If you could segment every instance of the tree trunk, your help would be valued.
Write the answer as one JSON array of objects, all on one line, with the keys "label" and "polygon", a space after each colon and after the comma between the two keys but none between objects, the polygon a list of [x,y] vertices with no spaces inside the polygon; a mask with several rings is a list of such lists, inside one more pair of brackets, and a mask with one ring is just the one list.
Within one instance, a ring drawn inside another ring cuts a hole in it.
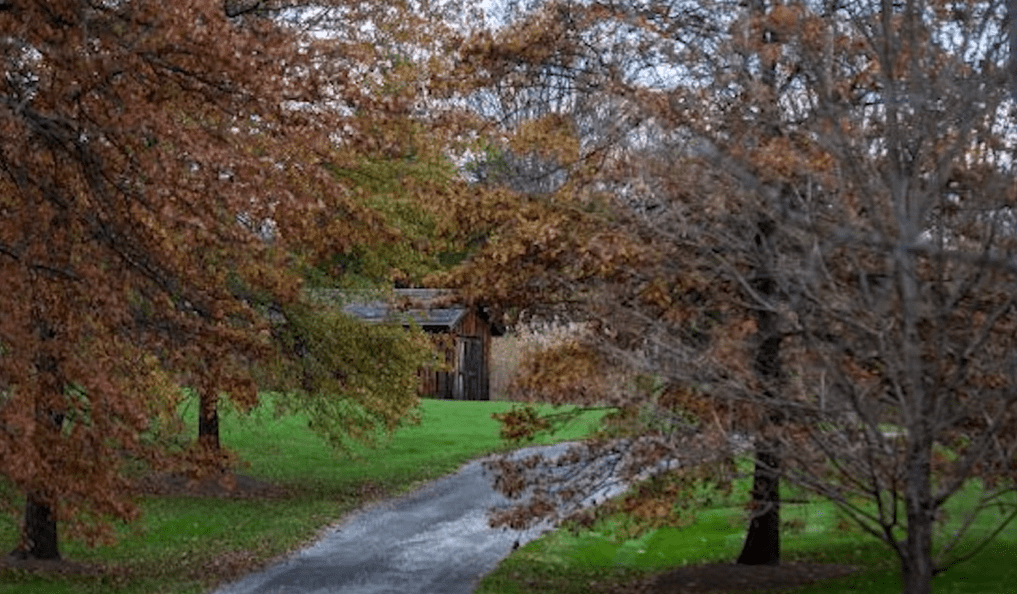
[{"label": "tree trunk", "polygon": [[[907,555],[901,558],[902,586],[902,594],[931,594],[933,573],[930,559],[926,556],[922,555],[920,551],[913,552],[909,551]],[[906,545],[909,550],[912,543],[908,542]],[[911,530],[909,526],[909,541]]]},{"label": "tree trunk", "polygon": [[[753,473],[753,516],[737,561],[740,565],[753,566],[780,566],[780,442],[765,437],[765,426],[756,439],[756,467]],[[770,247],[770,239],[776,231],[775,222],[763,217],[758,224],[756,242],[762,256],[754,286],[764,300],[756,314],[759,342],[756,351],[755,371],[763,386],[763,396],[768,400],[774,399],[781,380],[780,349],[783,338],[780,332],[780,318],[769,306],[777,294],[777,285],[773,277],[772,251]],[[781,415],[770,412],[764,423],[777,424],[782,422]]]},{"label": "tree trunk", "polygon": [[221,449],[220,445],[218,407],[218,392],[213,388],[207,388],[202,391],[200,398],[198,429],[198,440],[201,445],[211,451],[217,451]]},{"label": "tree trunk", "polygon": [[779,472],[780,456],[774,443],[759,443],[756,448],[756,457],[753,481],[752,498],[753,513],[742,550],[736,562],[747,565],[778,565],[780,561],[780,523]]},{"label": "tree trunk", "polygon": [[[27,493],[23,526],[20,543],[12,554],[23,559],[60,560],[57,523],[49,500],[36,490]],[[42,339],[42,346],[35,360],[36,368],[41,374],[41,386],[44,393],[55,394],[62,394],[67,383],[63,377],[59,358],[49,351],[49,347],[57,336],[50,325],[37,319],[36,326]],[[53,409],[43,404],[41,399],[36,401],[36,417],[38,421],[38,430],[58,439],[65,419],[65,411]]]},{"label": "tree trunk", "polygon": [[25,509],[24,522],[20,545],[12,552],[13,556],[23,559],[58,560],[60,556],[58,545],[57,524],[50,508],[37,494],[30,494],[27,498]]},{"label": "tree trunk", "polygon": [[1009,29],[1008,33],[1009,49],[1008,67],[1009,73],[1008,81],[1010,86],[1011,99],[1017,99],[1017,2],[1011,0],[1007,2],[1007,15],[1009,22]]},{"label": "tree trunk", "polygon": [[[779,442],[765,438],[765,429],[756,438],[756,455],[752,493],[752,515],[743,548],[737,560],[737,564],[756,565],[778,565],[780,561],[780,506],[779,487],[781,467],[780,447]],[[753,285],[765,301],[757,311],[758,339],[754,364],[755,372],[763,387],[764,399],[774,399],[781,380],[781,351],[782,339],[778,314],[768,307],[777,294],[777,284],[773,277],[772,253],[770,249],[770,239],[775,232],[775,222],[763,217],[758,223],[755,241],[763,258]],[[764,422],[774,425],[782,423],[781,415],[770,412]]]},{"label": "tree trunk", "polygon": [[932,557],[932,537],[934,517],[931,488],[931,439],[921,439],[925,436],[920,434],[914,436],[909,448],[908,475],[905,490],[905,500],[907,519],[907,536],[900,549],[903,594],[932,594],[932,577],[936,573]]}]

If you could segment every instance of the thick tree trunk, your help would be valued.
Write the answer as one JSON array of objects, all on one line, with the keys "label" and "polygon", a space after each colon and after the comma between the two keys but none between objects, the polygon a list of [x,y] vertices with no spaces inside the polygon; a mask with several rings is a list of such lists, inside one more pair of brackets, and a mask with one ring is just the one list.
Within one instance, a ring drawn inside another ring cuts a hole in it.
[{"label": "thick tree trunk", "polygon": [[780,561],[780,524],[779,471],[780,457],[774,444],[761,443],[757,445],[752,494],[753,514],[742,550],[737,560],[737,564],[754,565],[778,565]]},{"label": "thick tree trunk", "polygon": [[932,579],[935,573],[935,569],[932,557],[932,537],[935,512],[932,505],[931,472],[931,439],[924,439],[920,434],[914,436],[909,448],[908,475],[905,490],[905,500],[907,519],[907,537],[901,544],[901,567],[903,587],[902,594],[932,594]]},{"label": "thick tree trunk", "polygon": [[[762,433],[756,437],[756,455],[752,493],[752,515],[743,548],[737,560],[738,564],[755,565],[778,565],[780,561],[780,504],[779,489],[781,466],[780,443],[765,437],[765,426]],[[763,218],[758,224],[758,233],[755,239],[763,260],[753,285],[765,301],[757,311],[758,339],[754,362],[755,372],[763,388],[764,400],[773,400],[781,382],[781,351],[782,339],[778,314],[767,306],[777,295],[777,284],[773,278],[772,257],[769,242],[775,231],[775,222]],[[765,422],[775,426],[783,421],[780,415],[770,412]]]},{"label": "thick tree trunk", "polygon": [[[56,560],[60,558],[56,518],[50,505],[51,501],[37,491],[30,491],[26,496],[25,512],[20,544],[13,554],[17,557],[25,559]],[[56,338],[56,334],[49,325],[37,320],[36,324],[44,346],[35,360],[36,367],[41,373],[43,394],[63,394],[67,381],[63,378],[59,357],[48,351],[48,347]],[[36,401],[36,414],[38,431],[48,433],[50,437],[58,438],[62,429],[65,418],[65,411],[55,409],[42,403],[41,399]]]},{"label": "thick tree trunk", "polygon": [[[902,558],[901,566],[903,587],[902,594],[931,594],[933,573],[931,563],[928,557],[917,551]],[[907,544],[910,549],[911,543]]]},{"label": "thick tree trunk", "polygon": [[218,407],[218,394],[213,388],[207,388],[201,392],[200,401],[198,427],[198,439],[200,444],[204,447],[212,451],[217,451],[221,449],[220,445]]},{"label": "thick tree trunk", "polygon": [[13,556],[23,559],[55,560],[60,559],[57,531],[57,524],[49,506],[43,502],[36,494],[30,494],[27,499],[25,509],[24,522],[20,545],[12,552]]}]

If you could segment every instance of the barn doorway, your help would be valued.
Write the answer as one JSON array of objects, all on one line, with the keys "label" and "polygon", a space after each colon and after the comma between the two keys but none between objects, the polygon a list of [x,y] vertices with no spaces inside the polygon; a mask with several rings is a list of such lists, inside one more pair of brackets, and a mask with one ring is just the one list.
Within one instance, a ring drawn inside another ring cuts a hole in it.
[{"label": "barn doorway", "polygon": [[461,389],[459,398],[467,400],[481,400],[486,399],[483,390],[483,375],[484,359],[483,342],[479,337],[460,337],[461,352],[459,385]]}]

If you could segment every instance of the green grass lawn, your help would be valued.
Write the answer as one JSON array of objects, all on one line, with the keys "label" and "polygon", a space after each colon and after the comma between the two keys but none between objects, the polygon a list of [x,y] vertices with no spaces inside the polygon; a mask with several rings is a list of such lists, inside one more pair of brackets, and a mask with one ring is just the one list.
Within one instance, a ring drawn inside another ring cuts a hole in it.
[{"label": "green grass lawn", "polygon": [[[682,565],[733,562],[740,552],[745,535],[746,511],[734,502],[746,492],[744,484],[734,489],[731,500],[695,513],[690,526],[657,528],[631,540],[617,536],[626,519],[621,516],[606,517],[588,530],[577,532],[557,530],[520,548],[481,582],[476,594],[576,594],[594,591],[624,591],[624,585]],[[855,592],[870,594],[890,594],[902,591],[896,556],[886,546],[845,521],[832,504],[821,501],[784,505],[782,509],[782,558],[786,561],[846,564],[860,567],[856,574],[794,590],[796,594]],[[936,594],[1017,593],[1017,526],[1013,525],[976,557],[934,578]],[[988,530],[988,516],[975,525],[975,532]],[[962,497],[954,505],[960,508],[971,499]]]},{"label": "green grass lawn", "polygon": [[[382,448],[359,451],[356,459],[336,457],[315,434],[307,429],[307,419],[300,416],[276,418],[267,410],[256,410],[246,418],[224,413],[221,441],[249,464],[241,473],[289,487],[291,495],[283,498],[246,500],[188,497],[144,497],[142,521],[121,530],[122,536],[116,546],[90,549],[73,542],[61,543],[65,560],[104,566],[105,571],[99,576],[58,576],[11,570],[0,574],[0,591],[4,594],[168,594],[205,592],[213,585],[310,542],[321,529],[373,498],[405,492],[420,482],[447,474],[468,460],[507,447],[499,438],[499,427],[490,414],[510,409],[512,402],[467,402],[424,400],[421,424],[400,429]],[[591,431],[599,415],[591,414],[555,436],[558,440],[573,439]],[[0,551],[16,544],[17,519],[0,516]],[[184,412],[193,419],[194,406]]]},{"label": "green grass lawn", "polygon": [[[122,530],[117,546],[93,549],[71,542],[62,543],[66,559],[105,568],[96,576],[61,576],[15,571],[0,573],[0,591],[4,594],[167,594],[207,592],[216,583],[227,580],[309,542],[323,528],[373,498],[401,493],[424,481],[447,474],[468,460],[506,447],[490,414],[510,409],[512,402],[461,402],[426,400],[422,405],[422,423],[402,429],[380,449],[358,451],[356,459],[337,458],[307,426],[307,419],[300,416],[276,418],[265,408],[246,417],[224,414],[222,440],[250,465],[242,473],[288,487],[290,494],[283,498],[243,500],[189,497],[147,497],[142,500],[143,520]],[[584,532],[557,531],[520,548],[481,583],[480,594],[537,593],[586,593],[592,584],[623,584],[684,564],[731,561],[738,555],[744,535],[745,513],[738,500],[746,492],[744,484],[735,488],[731,497],[695,514],[695,521],[680,528],[660,528],[626,539],[625,518],[608,518]],[[886,594],[901,591],[895,559],[886,547],[844,524],[835,509],[825,502],[784,506],[784,559],[853,564],[864,568],[853,576],[799,590],[801,594],[851,591]],[[965,594],[1017,591],[1017,527],[1012,527],[975,559],[936,578],[936,593]],[[559,440],[578,438],[593,429],[600,414],[593,413],[554,437]],[[0,551],[16,541],[16,519],[0,516]],[[192,406],[184,412],[193,420]]]}]

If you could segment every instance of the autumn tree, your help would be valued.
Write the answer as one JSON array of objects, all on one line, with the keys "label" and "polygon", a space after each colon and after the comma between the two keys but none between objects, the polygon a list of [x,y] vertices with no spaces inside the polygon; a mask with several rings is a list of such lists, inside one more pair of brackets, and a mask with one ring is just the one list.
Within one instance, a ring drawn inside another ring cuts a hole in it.
[{"label": "autumn tree", "polygon": [[[577,146],[568,179],[544,200],[550,213],[569,211],[600,230],[576,234],[557,216],[507,224],[460,278],[500,279],[473,289],[479,298],[567,301],[591,329],[580,344],[584,356],[655,376],[659,391],[630,390],[628,402],[655,410],[668,422],[645,427],[641,439],[627,442],[633,472],[667,456],[695,462],[727,433],[745,431],[776,458],[757,457],[757,473],[788,478],[832,500],[865,530],[887,544],[900,559],[904,592],[930,592],[933,576],[974,553],[1014,518],[1015,396],[1012,371],[1013,336],[1012,108],[1007,5],[989,2],[959,7],[945,3],[672,3],[548,3],[527,19],[496,33],[482,34],[463,61],[482,80],[540,81],[551,65],[579,78],[597,71],[603,104],[619,108],[628,131],[606,147],[579,133],[581,119],[563,111],[542,142],[571,137]],[[960,521],[945,522],[947,503],[964,490],[976,490],[976,501]],[[965,534],[974,518],[994,516],[995,528],[978,535]],[[529,294],[502,290],[517,269]],[[552,490],[545,481],[545,497],[566,502],[577,489]],[[504,470],[517,479],[527,473],[516,465]],[[556,504],[524,511],[555,511]]]},{"label": "autumn tree", "polygon": [[[666,6],[627,8],[598,5],[590,10],[570,3],[552,3],[535,12],[531,19],[511,24],[493,40],[482,36],[476,43],[481,50],[465,57],[467,69],[482,63],[477,76],[479,111],[494,117],[493,124],[509,138],[494,160],[484,159],[477,170],[500,172],[505,184],[517,191],[548,196],[543,213],[530,216],[529,234],[512,221],[500,231],[515,244],[500,249],[512,252],[511,267],[526,262],[524,279],[497,272],[498,280],[478,291],[484,299],[511,300],[514,306],[554,303],[579,304],[571,313],[580,319],[592,317],[612,327],[620,320],[606,321],[619,304],[609,303],[610,285],[630,286],[646,283],[647,295],[660,288],[660,281],[645,272],[654,268],[659,275],[660,258],[676,256],[648,245],[646,233],[617,230],[620,222],[634,214],[644,217],[668,216],[654,192],[660,185],[653,172],[654,151],[675,150],[675,131],[662,127],[646,104],[645,88],[671,85],[661,78],[669,68],[683,69],[667,59],[677,59],[627,19],[636,15],[654,20],[643,24],[651,29],[670,17]],[[759,440],[755,488],[756,508],[740,561],[753,564],[774,563],[779,559],[779,537],[777,451]],[[680,25],[689,38],[683,45],[700,55],[716,46],[721,31],[706,18],[707,7],[685,6]],[[779,374],[780,339],[767,310],[755,310],[758,325],[769,338],[758,341],[752,367],[768,381]],[[763,225],[736,244],[750,257],[760,288],[771,286],[763,280],[772,263],[758,247],[767,226]],[[629,330],[612,338],[624,349],[639,344]],[[630,408],[645,395],[615,395],[612,402]],[[562,224],[562,213],[571,208],[576,210],[565,218],[591,230]],[[763,71],[759,84],[775,85],[773,72]],[[601,354],[587,352],[600,367],[612,364]],[[542,375],[526,383],[548,385],[549,377]],[[512,299],[498,290],[513,285]],[[606,65],[601,52],[616,59]],[[611,295],[629,302],[632,295]],[[475,260],[475,268],[483,268],[482,257]],[[544,389],[543,398],[557,398]],[[689,77],[703,76],[692,68]],[[505,257],[495,248],[494,259]],[[631,212],[617,212],[618,205]]]},{"label": "autumn tree", "polygon": [[[108,536],[107,520],[137,515],[123,465],[137,459],[157,468],[219,468],[216,402],[223,393],[242,407],[255,404],[264,369],[283,370],[276,379],[310,378],[310,384],[279,385],[309,394],[306,405],[334,422],[327,428],[336,439],[393,427],[417,401],[407,381],[425,351],[383,331],[362,337],[399,364],[387,369],[341,356],[343,348],[357,350],[356,331],[303,299],[303,272],[334,255],[394,234],[380,213],[357,201],[334,169],[339,155],[352,161],[388,148],[400,135],[392,131],[406,103],[374,92],[355,76],[369,74],[373,56],[310,27],[299,3],[186,1],[171,5],[146,1],[110,2],[0,2],[0,40],[3,74],[0,91],[0,262],[5,281],[0,307],[0,476],[24,496],[24,525],[18,556],[58,558],[57,523],[92,541]],[[201,393],[200,447],[180,449],[159,440],[155,422],[175,416],[182,383]],[[309,11],[344,10],[340,4],[313,2]],[[330,338],[328,329],[352,334]]]}]

